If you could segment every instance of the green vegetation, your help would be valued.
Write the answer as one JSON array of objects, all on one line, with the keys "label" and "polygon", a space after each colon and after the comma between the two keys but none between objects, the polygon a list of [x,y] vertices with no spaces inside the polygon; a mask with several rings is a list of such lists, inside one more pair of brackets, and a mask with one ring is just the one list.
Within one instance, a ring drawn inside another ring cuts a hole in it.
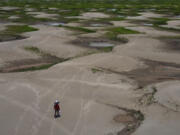
[{"label": "green vegetation", "polygon": [[120,21],[125,20],[125,17],[118,17],[114,16],[114,17],[105,18],[101,18],[96,21],[102,22],[107,21],[105,22],[110,21]]},{"label": "green vegetation", "polygon": [[80,11],[78,10],[71,10],[67,11],[62,11],[59,13],[60,15],[65,17],[68,16],[76,16],[80,15]]},{"label": "green vegetation", "polygon": [[171,20],[167,18],[151,18],[153,19],[152,22],[152,23],[154,26],[165,25],[167,24],[167,21]]},{"label": "green vegetation", "polygon": [[95,68],[93,68],[91,69],[92,73],[101,72],[102,72],[102,70]]},{"label": "green vegetation", "polygon": [[180,29],[178,29],[170,27],[157,26],[155,27],[161,30],[170,31],[176,32],[180,32]]},{"label": "green vegetation", "polygon": [[[52,19],[46,18],[37,18],[32,15],[28,14],[27,13],[24,8],[21,8],[17,10],[12,10],[8,11],[0,10],[0,19],[3,21],[20,22],[19,23],[33,24],[43,22],[53,21]],[[16,16],[19,18],[10,19],[7,17],[11,17],[9,16]],[[37,8],[36,10],[38,10]]]},{"label": "green vegetation", "polygon": [[49,63],[51,64],[46,64],[38,66],[31,67],[27,68],[18,69],[13,71],[14,72],[22,72],[31,71],[40,70],[44,70],[49,68],[58,63]]},{"label": "green vegetation", "polygon": [[153,9],[154,11],[161,12],[171,13],[175,15],[179,15],[180,13],[180,0],[102,0],[104,1],[98,0],[85,0],[87,1],[81,0],[70,0],[66,1],[58,0],[1,0],[0,2],[0,6],[16,6],[22,8],[23,8],[28,4],[30,8],[34,8],[38,11],[47,11],[47,7],[56,8],[64,10],[71,10],[66,12],[62,12],[60,13],[64,16],[70,16],[79,15],[79,13],[90,10],[91,8],[96,9],[99,11],[106,12],[112,14],[119,14],[131,16],[134,15],[138,15],[138,12],[144,10],[149,9]]},{"label": "green vegetation", "polygon": [[48,22],[53,20],[52,19],[46,18],[36,18],[29,15],[21,15],[23,16],[19,16],[21,17],[12,21],[14,22],[18,22],[21,23],[32,24],[44,22]]},{"label": "green vegetation", "polygon": [[30,27],[27,25],[8,25],[6,29],[0,32],[0,42],[5,41],[15,40],[19,39],[23,39],[26,37],[24,37],[19,34],[26,32],[37,31],[38,29],[31,27]]},{"label": "green vegetation", "polygon": [[41,55],[43,57],[49,58],[47,57],[51,58],[55,59],[54,60],[59,62],[60,61],[61,62],[67,60],[65,59],[61,59],[55,56],[52,56],[52,55],[42,51],[38,48],[33,46],[26,46],[23,48],[27,51],[33,52],[34,53],[38,55]]},{"label": "green vegetation", "polygon": [[6,29],[0,32],[0,42],[5,41],[15,40],[19,39],[23,39],[26,38],[22,36],[19,34],[26,32],[34,31],[38,30],[38,29],[31,27],[30,27],[27,25],[8,25]]},{"label": "green vegetation", "polygon": [[126,16],[140,16],[140,15],[137,10],[128,9],[128,11],[121,11],[120,10],[119,15]]},{"label": "green vegetation", "polygon": [[26,46],[28,47],[24,47],[25,50],[33,52],[37,54],[41,54],[41,52],[39,48],[31,46]]},{"label": "green vegetation", "polygon": [[140,32],[133,30],[128,29],[123,27],[112,27],[114,28],[109,28],[108,30],[113,33],[118,34],[139,34]]},{"label": "green vegetation", "polygon": [[[38,48],[33,46],[27,46],[23,48],[27,51],[29,51],[35,53],[42,56],[43,60],[44,58],[42,65],[40,64],[42,63],[38,63],[41,65],[36,66],[38,65],[32,66],[30,64],[30,67],[22,68],[12,71],[15,72],[24,72],[29,71],[42,70],[47,69],[54,65],[59,63],[62,62],[69,60],[70,59],[59,58],[55,56],[53,56],[50,54],[46,53],[42,51]],[[44,64],[45,63],[47,64]]]},{"label": "green vegetation", "polygon": [[111,52],[113,49],[113,47],[102,47],[104,48],[99,48],[100,51],[105,52]]},{"label": "green vegetation", "polygon": [[153,18],[152,22],[151,22],[155,28],[162,30],[169,31],[180,32],[180,29],[178,29],[170,27],[164,27],[160,25],[167,25],[167,22],[171,20],[167,18]]},{"label": "green vegetation", "polygon": [[124,37],[118,37],[118,34],[113,32],[107,32],[105,35],[105,37],[109,39],[114,41],[118,41],[123,43],[127,43],[128,41],[128,39]]},{"label": "green vegetation", "polygon": [[3,32],[7,33],[16,34],[20,34],[26,32],[36,31],[39,29],[32,27],[31,27],[27,25],[8,25],[6,30]]},{"label": "green vegetation", "polygon": [[8,20],[9,15],[2,13],[0,13],[0,19],[3,20]]},{"label": "green vegetation", "polygon": [[60,16],[57,20],[58,23],[58,21],[66,23],[72,22],[76,22],[79,21],[79,18],[68,18]]},{"label": "green vegetation", "polygon": [[152,87],[152,91],[148,93],[146,93],[140,98],[139,102],[142,104],[147,105],[151,105],[151,104],[156,102],[155,99],[155,94],[157,93],[157,89],[154,87]]},{"label": "green vegetation", "polygon": [[119,34],[139,34],[140,32],[133,30],[128,29],[123,27],[115,27],[107,29],[108,31],[105,35],[108,39],[116,41],[119,41],[125,43],[129,40],[123,37],[118,37]]},{"label": "green vegetation", "polygon": [[69,26],[64,26],[60,25],[60,27],[63,27],[71,30],[83,32],[89,33],[93,33],[97,31],[89,29],[83,27],[79,27]]},{"label": "green vegetation", "polygon": [[[81,0],[66,0],[68,1],[60,0],[1,0],[0,2],[0,6],[11,6],[20,8],[18,10],[6,11],[1,10],[0,13],[0,18],[4,20],[5,18],[5,20],[11,15],[16,15],[20,17],[19,19],[15,19],[14,22],[32,23],[48,21],[53,21],[53,20],[45,18],[36,18],[31,15],[26,14],[25,9],[28,4],[28,8],[34,8],[36,12],[37,11],[45,12],[50,13],[56,13],[60,15],[61,19],[66,17],[69,16],[77,16],[84,12],[90,11],[92,9],[102,12],[107,13],[114,16],[118,15],[127,16],[136,16],[140,15],[139,12],[144,11],[151,10],[155,12],[161,13],[165,13],[171,15],[180,15],[180,0],[85,0],[87,1]],[[119,18],[113,17],[108,19],[110,20],[108,21],[115,20],[119,20]],[[50,10],[47,8],[57,8],[57,10]],[[156,23],[158,24],[161,23],[159,19]]]}]

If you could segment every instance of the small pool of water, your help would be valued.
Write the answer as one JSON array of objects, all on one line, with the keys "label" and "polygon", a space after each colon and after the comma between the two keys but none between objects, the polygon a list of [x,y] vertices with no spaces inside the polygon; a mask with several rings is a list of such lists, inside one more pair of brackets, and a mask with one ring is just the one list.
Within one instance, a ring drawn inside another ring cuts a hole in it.
[{"label": "small pool of water", "polygon": [[106,26],[104,24],[94,23],[89,25],[92,27],[101,27]]},{"label": "small pool of water", "polygon": [[62,22],[51,22],[46,25],[53,26],[57,26],[61,25],[64,26],[66,24]]},{"label": "small pool of water", "polygon": [[113,12],[117,10],[118,9],[112,8],[114,9],[107,9],[107,11],[112,11]]},{"label": "small pool of water", "polygon": [[110,23],[100,23],[96,22],[98,23],[94,22],[96,23],[90,23],[89,25],[92,27],[103,27],[113,25]]},{"label": "small pool of water", "polygon": [[176,16],[174,17],[180,19],[180,15],[178,15]]},{"label": "small pool of water", "polygon": [[114,47],[115,45],[111,43],[105,42],[92,42],[88,45],[91,47],[101,48],[108,47]]},{"label": "small pool of water", "polygon": [[153,24],[149,23],[145,23],[142,25],[147,26],[153,26]]}]

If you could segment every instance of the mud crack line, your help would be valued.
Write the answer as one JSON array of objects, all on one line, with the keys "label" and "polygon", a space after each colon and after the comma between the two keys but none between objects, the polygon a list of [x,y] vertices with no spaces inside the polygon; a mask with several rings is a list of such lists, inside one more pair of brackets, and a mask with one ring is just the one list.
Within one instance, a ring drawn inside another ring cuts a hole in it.
[{"label": "mud crack line", "polygon": [[118,115],[114,117],[114,120],[117,122],[125,124],[125,126],[122,130],[117,133],[117,135],[130,135],[136,131],[136,129],[138,129],[143,121],[144,120],[144,116],[141,111],[137,110],[131,109],[126,108],[111,104],[99,102],[101,103],[111,107],[116,108],[120,110],[122,110],[126,112],[126,115]]}]

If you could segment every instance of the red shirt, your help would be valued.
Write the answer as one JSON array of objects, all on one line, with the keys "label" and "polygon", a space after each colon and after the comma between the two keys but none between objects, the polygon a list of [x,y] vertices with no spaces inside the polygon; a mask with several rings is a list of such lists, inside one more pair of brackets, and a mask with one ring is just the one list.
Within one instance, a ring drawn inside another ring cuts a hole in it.
[{"label": "red shirt", "polygon": [[60,110],[59,104],[55,104],[54,107],[55,110]]}]

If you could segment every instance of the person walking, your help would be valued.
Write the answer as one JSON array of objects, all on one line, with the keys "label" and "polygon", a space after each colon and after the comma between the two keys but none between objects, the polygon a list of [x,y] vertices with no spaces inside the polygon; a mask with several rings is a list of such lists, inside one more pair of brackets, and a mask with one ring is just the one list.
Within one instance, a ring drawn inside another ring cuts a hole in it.
[{"label": "person walking", "polygon": [[54,104],[54,110],[55,112],[54,117],[56,118],[61,116],[60,113],[60,108],[59,103],[60,103],[57,99]]}]

